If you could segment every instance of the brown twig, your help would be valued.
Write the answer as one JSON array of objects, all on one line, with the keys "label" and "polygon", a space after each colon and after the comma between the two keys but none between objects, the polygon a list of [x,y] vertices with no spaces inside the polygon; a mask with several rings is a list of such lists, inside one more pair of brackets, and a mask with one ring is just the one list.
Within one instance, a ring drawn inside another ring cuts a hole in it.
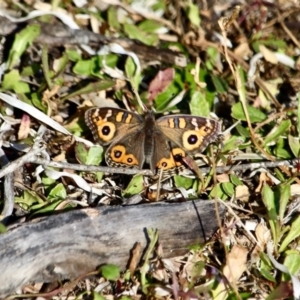
[{"label": "brown twig", "polygon": [[290,38],[294,43],[299,50],[300,48],[300,44],[297,39],[293,34],[286,26],[283,21],[284,18],[282,16],[278,10],[277,13],[277,19],[280,24],[282,28],[285,32]]}]

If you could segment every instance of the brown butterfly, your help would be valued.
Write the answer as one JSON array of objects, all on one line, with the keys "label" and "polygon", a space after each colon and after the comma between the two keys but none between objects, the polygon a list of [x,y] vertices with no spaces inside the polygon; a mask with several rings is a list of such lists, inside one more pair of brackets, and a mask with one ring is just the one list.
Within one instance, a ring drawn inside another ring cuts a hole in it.
[{"label": "brown butterfly", "polygon": [[126,167],[142,169],[145,163],[149,165],[150,169],[154,172],[162,170],[165,173],[174,174],[178,170],[186,168],[183,161],[183,157],[200,153],[212,142],[220,135],[221,126],[219,122],[209,118],[187,115],[174,115],[164,116],[156,120],[152,112],[148,111],[144,117],[135,113],[120,109],[119,108],[91,108],[85,114],[85,120],[92,132],[96,141],[103,146],[108,146],[105,155],[106,164],[113,167]]}]

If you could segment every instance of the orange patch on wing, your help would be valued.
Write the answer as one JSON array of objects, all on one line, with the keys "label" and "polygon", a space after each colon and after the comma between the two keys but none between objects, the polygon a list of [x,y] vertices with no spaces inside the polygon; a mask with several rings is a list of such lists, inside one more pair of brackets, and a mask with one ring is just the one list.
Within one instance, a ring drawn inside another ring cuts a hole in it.
[{"label": "orange patch on wing", "polygon": [[183,118],[179,118],[179,128],[183,129],[186,128],[186,120]]},{"label": "orange patch on wing", "polygon": [[121,112],[117,113],[116,117],[116,121],[119,122],[121,122],[123,118],[124,112]]},{"label": "orange patch on wing", "polygon": [[110,153],[108,154],[110,158],[114,163],[118,163],[130,166],[139,166],[138,160],[136,158],[133,154],[126,154],[126,148],[122,145],[117,145],[112,148]]}]

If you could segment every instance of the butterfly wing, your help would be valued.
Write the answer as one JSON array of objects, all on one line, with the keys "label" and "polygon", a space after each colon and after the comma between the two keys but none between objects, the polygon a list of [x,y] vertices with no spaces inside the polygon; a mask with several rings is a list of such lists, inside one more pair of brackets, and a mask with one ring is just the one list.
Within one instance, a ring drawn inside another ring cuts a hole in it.
[{"label": "butterfly wing", "polygon": [[194,154],[203,152],[208,145],[218,138],[219,133],[220,135],[221,126],[219,122],[215,120],[202,117],[193,116],[189,115],[174,115],[170,116],[166,116],[162,117],[157,120],[157,126],[166,137],[175,145],[182,149],[189,154],[194,155]]},{"label": "butterfly wing", "polygon": [[127,133],[109,146],[105,154],[105,158],[108,165],[115,167],[131,167],[142,169],[145,161],[145,155],[144,151],[145,143],[145,136],[143,130],[139,129]]},{"label": "butterfly wing", "polygon": [[185,168],[182,158],[187,156],[186,152],[180,147],[174,143],[161,132],[159,131],[155,131],[153,141],[154,141],[152,157],[150,163],[150,167],[153,172],[156,170],[162,170],[164,174],[173,174],[177,171]]},{"label": "butterfly wing", "polygon": [[[105,154],[105,160],[109,166],[116,166],[137,167],[142,168],[144,160],[144,138],[142,133],[143,123],[143,118],[139,115],[122,109],[112,108],[90,108],[85,114],[85,121],[92,132],[95,140],[100,144],[104,146],[110,145]],[[135,142],[139,140],[139,144]]]},{"label": "butterfly wing", "polygon": [[143,123],[143,118],[139,115],[122,109],[112,108],[92,108],[87,110],[85,114],[85,119],[86,123],[92,132],[95,140],[100,144],[104,146],[108,145],[123,137],[128,133],[137,128]]}]

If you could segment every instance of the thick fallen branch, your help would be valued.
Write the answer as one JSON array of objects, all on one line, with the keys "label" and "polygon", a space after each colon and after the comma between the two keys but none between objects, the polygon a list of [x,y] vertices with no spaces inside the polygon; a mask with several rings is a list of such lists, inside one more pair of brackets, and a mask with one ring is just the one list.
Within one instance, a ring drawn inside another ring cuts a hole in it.
[{"label": "thick fallen branch", "polygon": [[[15,292],[15,290],[30,281],[49,282],[59,279],[74,278],[94,269],[101,264],[114,263],[121,267],[125,267],[130,255],[130,251],[136,242],[140,242],[143,248],[147,246],[146,228],[155,228],[159,230],[159,241],[162,245],[166,257],[173,257],[187,252],[187,246],[203,242],[212,235],[218,227],[214,201],[199,200],[182,203],[159,203],[120,207],[102,207],[77,210],[37,219],[12,229],[6,233],[0,235],[0,298],[4,297]],[[219,212],[222,218],[225,209],[219,206]]]}]

